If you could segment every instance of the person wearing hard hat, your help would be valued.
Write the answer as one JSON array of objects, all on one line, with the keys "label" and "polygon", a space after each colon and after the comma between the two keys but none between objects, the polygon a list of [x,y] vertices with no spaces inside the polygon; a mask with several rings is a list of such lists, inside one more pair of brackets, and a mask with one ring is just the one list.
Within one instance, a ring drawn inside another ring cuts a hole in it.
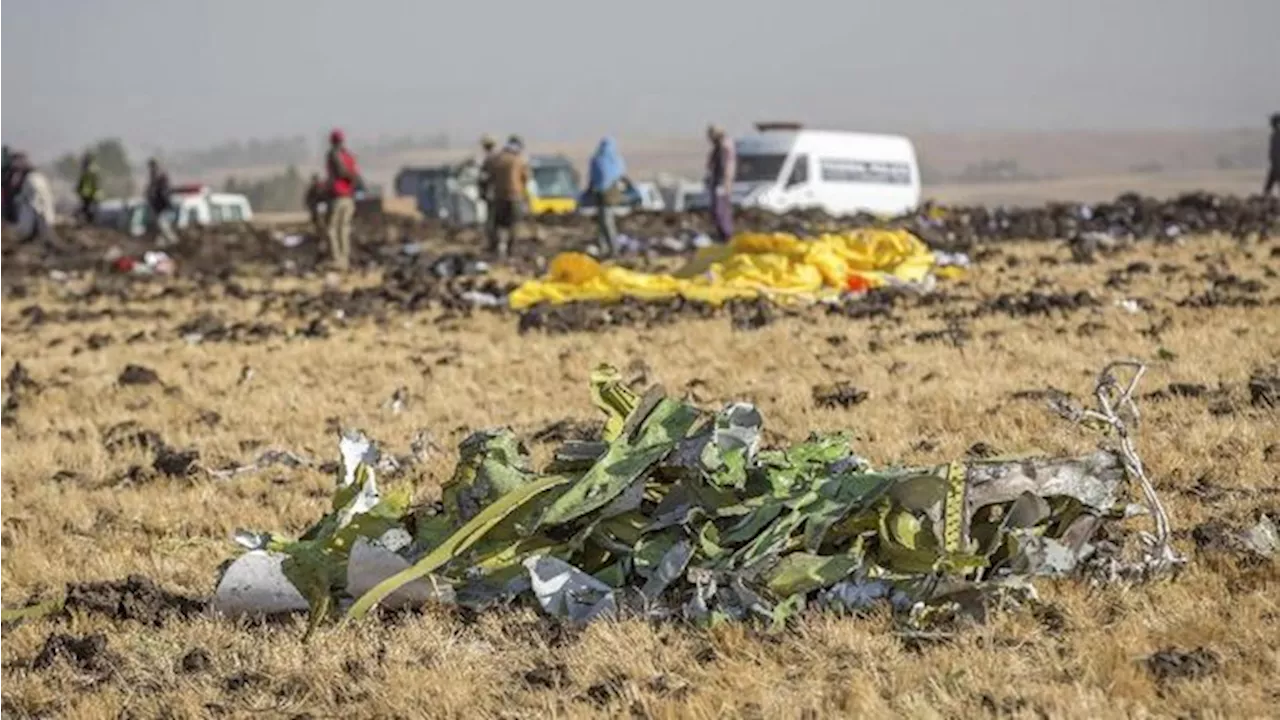
[{"label": "person wearing hard hat", "polygon": [[735,172],[736,160],[733,146],[723,129],[715,125],[710,125],[707,130],[707,136],[711,146],[707,161],[707,171],[706,182],[710,212],[717,238],[722,243],[728,242],[733,232],[732,186]]},{"label": "person wearing hard hat", "polygon": [[344,271],[349,268],[351,247],[350,242],[352,221],[355,213],[355,191],[359,181],[359,172],[355,157],[345,148],[345,136],[342,130],[334,129],[330,134],[330,147],[326,157],[326,166],[328,190],[328,201],[327,222],[331,259],[336,269]]},{"label": "person wearing hard hat", "polygon": [[1273,188],[1280,187],[1280,113],[1275,113],[1270,117],[1272,131],[1270,139],[1270,148],[1269,158],[1270,166],[1267,178],[1264,185],[1263,195],[1267,196],[1271,194]]}]

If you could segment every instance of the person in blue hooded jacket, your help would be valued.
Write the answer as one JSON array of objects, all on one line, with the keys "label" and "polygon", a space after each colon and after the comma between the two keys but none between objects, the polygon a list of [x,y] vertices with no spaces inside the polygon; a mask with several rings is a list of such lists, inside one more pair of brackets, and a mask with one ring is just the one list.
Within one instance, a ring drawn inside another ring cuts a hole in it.
[{"label": "person in blue hooded jacket", "polygon": [[600,142],[590,161],[588,184],[588,191],[598,207],[597,219],[600,232],[604,239],[601,249],[603,255],[610,256],[617,252],[617,229],[614,214],[614,208],[622,203],[622,185],[625,181],[626,165],[613,138],[605,137]]}]

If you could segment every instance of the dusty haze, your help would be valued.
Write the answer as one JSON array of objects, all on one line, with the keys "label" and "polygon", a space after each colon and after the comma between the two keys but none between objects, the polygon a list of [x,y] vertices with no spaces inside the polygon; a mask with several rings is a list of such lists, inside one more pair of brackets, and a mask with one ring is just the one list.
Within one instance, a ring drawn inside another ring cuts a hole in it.
[{"label": "dusty haze", "polygon": [[481,4],[392,1],[365,4],[290,0],[267,2],[174,3],[153,0],[12,2],[3,17],[3,139],[43,157],[112,134],[138,149],[201,147],[228,139],[319,131],[340,124],[356,135],[444,129],[458,136],[516,130],[544,140],[580,140],[611,132],[628,137],[693,135],[710,118],[738,127],[761,117],[799,118],[814,124],[914,132],[1014,130],[1259,128],[1280,103],[1273,34],[1280,25],[1280,3],[1252,0],[1209,3],[1196,0],[926,2],[888,4],[834,0],[794,0],[782,6],[759,0],[714,4],[654,0],[644,3],[508,3],[499,10]]}]

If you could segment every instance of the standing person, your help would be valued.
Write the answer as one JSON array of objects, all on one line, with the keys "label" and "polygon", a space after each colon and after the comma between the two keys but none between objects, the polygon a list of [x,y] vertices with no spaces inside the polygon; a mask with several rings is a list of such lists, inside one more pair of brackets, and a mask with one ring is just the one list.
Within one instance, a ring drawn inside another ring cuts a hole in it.
[{"label": "standing person", "polygon": [[46,177],[32,166],[25,154],[18,153],[13,156],[11,170],[14,174],[11,179],[15,190],[14,200],[18,234],[24,241],[49,238],[56,219],[54,196]]},{"label": "standing person", "polygon": [[146,190],[146,199],[150,212],[149,225],[153,238],[157,238],[160,245],[173,245],[178,241],[173,226],[173,217],[172,188],[168,172],[162,169],[157,159],[153,157],[148,160],[148,184]]},{"label": "standing person", "polygon": [[505,259],[516,238],[516,228],[524,209],[528,196],[529,168],[523,154],[523,144],[519,137],[513,135],[503,149],[493,156],[488,164],[492,198],[491,210],[493,214],[488,250]]},{"label": "standing person", "polygon": [[733,230],[732,187],[736,164],[734,149],[722,128],[711,124],[706,132],[711,145],[711,150],[708,156],[706,181],[710,211],[718,240],[723,243],[732,238]]},{"label": "standing person", "polygon": [[1270,139],[1270,166],[1263,192],[1264,196],[1270,195],[1273,187],[1280,187],[1280,113],[1275,113],[1270,117],[1272,132]]},{"label": "standing person", "polygon": [[313,173],[304,197],[304,204],[308,211],[314,231],[319,235],[325,233],[324,219],[321,213],[321,205],[326,202],[326,190],[325,185],[318,173]]},{"label": "standing person", "polygon": [[604,137],[600,142],[590,161],[589,169],[588,190],[596,204],[598,209],[597,222],[602,237],[601,256],[612,256],[618,252],[616,222],[614,216],[614,207],[620,204],[622,196],[621,187],[626,174],[626,166],[613,137]]},{"label": "standing person", "polygon": [[492,237],[493,232],[493,208],[491,166],[492,160],[495,154],[496,140],[491,136],[487,134],[480,139],[481,152],[477,182],[478,205],[477,214],[483,219],[486,237]]},{"label": "standing person", "polygon": [[86,152],[83,158],[80,174],[76,186],[76,192],[81,204],[79,213],[83,222],[90,225],[94,223],[98,204],[101,198],[100,172],[92,153]]},{"label": "standing person", "polygon": [[9,154],[9,145],[0,145],[0,223],[13,223],[18,222],[18,218],[14,216],[13,192],[9,187],[13,180],[13,156]]},{"label": "standing person", "polygon": [[358,168],[355,157],[346,149],[344,132],[335,128],[330,135],[330,147],[326,159],[328,186],[328,211],[327,223],[332,261],[338,270],[345,271],[349,268],[351,227],[355,209],[354,192],[360,181]]}]

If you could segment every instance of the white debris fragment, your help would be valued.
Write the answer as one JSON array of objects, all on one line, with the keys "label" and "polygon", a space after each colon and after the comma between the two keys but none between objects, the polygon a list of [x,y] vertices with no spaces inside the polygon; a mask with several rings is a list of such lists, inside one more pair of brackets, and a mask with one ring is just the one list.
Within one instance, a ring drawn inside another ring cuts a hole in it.
[{"label": "white debris fragment", "polygon": [[1265,513],[1254,526],[1241,532],[1239,536],[1240,541],[1250,550],[1264,557],[1273,557],[1280,548],[1280,540],[1275,523]]},{"label": "white debris fragment", "polygon": [[376,465],[377,458],[371,440],[360,431],[346,431],[340,441],[339,446],[342,459],[343,475],[339,483],[340,488],[350,487],[356,480],[356,471],[359,464],[364,461],[370,468]]},{"label": "white debris fragment", "polygon": [[[399,555],[376,542],[372,542],[365,538],[359,538],[353,545],[348,559],[346,589],[347,594],[355,598],[361,597],[381,582],[410,567],[410,563]],[[435,582],[429,577],[405,584],[379,603],[381,607],[390,608],[421,605],[429,601],[453,603],[454,599],[453,588],[447,584]]]},{"label": "white debris fragment", "polygon": [[219,582],[211,604],[215,612],[232,617],[269,615],[307,610],[309,606],[306,600],[286,577],[281,564],[288,556],[284,554],[258,549],[247,552],[229,565]]},{"label": "white debris fragment", "polygon": [[564,618],[577,622],[588,622],[603,615],[616,613],[617,603],[612,588],[581,570],[561,560],[552,557],[539,556],[526,559],[523,563],[529,574],[533,590],[543,610],[551,615]]},{"label": "white debris fragment", "polygon": [[265,549],[268,545],[271,539],[270,533],[249,531],[244,529],[236,529],[233,534],[233,541],[249,550],[258,550]]}]

